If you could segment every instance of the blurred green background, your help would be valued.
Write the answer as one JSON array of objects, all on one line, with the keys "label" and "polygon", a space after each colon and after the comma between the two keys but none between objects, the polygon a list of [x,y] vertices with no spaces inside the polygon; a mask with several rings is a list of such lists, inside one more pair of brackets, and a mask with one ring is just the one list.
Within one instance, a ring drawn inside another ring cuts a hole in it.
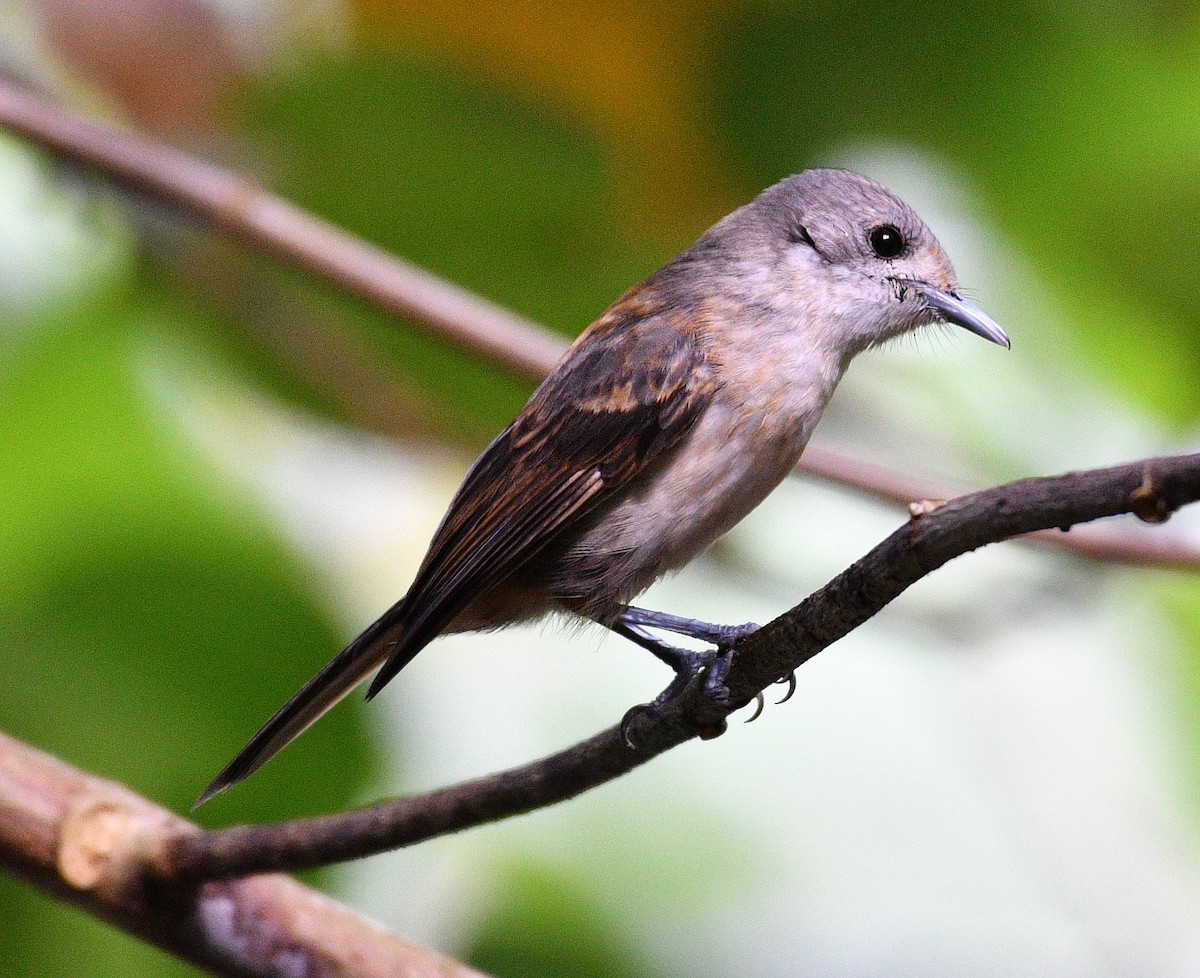
[{"label": "blurred green background", "polygon": [[[976,484],[1186,448],[1199,419],[1200,8],[1190,4],[727,4],[233,0],[16,0],[0,8],[0,58],[8,71],[82,110],[130,125],[249,174],[341,226],[571,336],[624,290],[768,183],[812,164],[846,165],[888,182],[920,210],[956,260],[964,286],[1010,330],[1012,354],[937,333],[862,358],[820,432],[827,445]],[[641,975],[1193,975],[1200,972],[1199,588],[1191,575],[1119,569],[1012,545],[956,562],[804,671],[795,700],[713,744],[695,744],[561,808],[319,875],[313,880],[391,927],[504,978]],[[259,256],[249,255],[0,133],[0,728],[181,812],[263,719],[404,588],[458,477],[530,387]],[[331,714],[251,781],[198,813],[206,826],[322,812],[515,764],[585,737],[664,684],[651,658],[597,634],[547,628],[440,641],[367,711],[355,700]],[[765,620],[794,603],[896,526],[902,513],[818,484],[794,479],[701,563],[655,589],[647,604],[715,620]],[[190,969],[0,877],[0,975],[175,975]],[[1197,522],[1184,512],[1169,531],[1195,539]]]}]

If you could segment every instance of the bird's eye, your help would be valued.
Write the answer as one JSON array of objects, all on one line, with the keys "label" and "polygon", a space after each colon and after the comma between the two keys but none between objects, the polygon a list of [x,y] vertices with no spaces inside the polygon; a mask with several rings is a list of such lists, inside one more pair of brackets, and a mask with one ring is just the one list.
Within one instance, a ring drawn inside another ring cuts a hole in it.
[{"label": "bird's eye", "polygon": [[905,240],[900,230],[891,224],[885,224],[873,227],[869,234],[869,242],[876,256],[882,259],[893,259],[900,255],[905,247]]}]

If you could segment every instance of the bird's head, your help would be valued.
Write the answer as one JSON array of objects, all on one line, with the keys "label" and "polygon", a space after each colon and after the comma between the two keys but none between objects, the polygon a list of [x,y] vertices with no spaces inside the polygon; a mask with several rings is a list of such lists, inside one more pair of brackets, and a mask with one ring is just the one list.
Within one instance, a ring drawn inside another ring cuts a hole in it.
[{"label": "bird's head", "polygon": [[960,295],[953,266],[936,238],[914,210],[880,184],[854,173],[832,169],[813,169],[784,179],[711,229],[711,247],[733,256],[747,293],[781,313],[786,310],[808,330],[820,330],[829,344],[847,356],[919,327],[938,322],[952,323],[1007,348],[1011,345],[1005,331],[980,308]]}]

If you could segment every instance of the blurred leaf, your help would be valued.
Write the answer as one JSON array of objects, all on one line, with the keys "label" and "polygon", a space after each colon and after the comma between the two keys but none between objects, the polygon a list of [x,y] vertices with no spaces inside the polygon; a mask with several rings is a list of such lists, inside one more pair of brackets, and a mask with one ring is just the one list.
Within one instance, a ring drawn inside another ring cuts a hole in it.
[{"label": "blurred leaf", "polygon": [[[5,682],[0,690],[0,727],[79,766],[122,782],[177,811],[185,811],[199,791],[256,727],[341,644],[321,613],[298,560],[283,549],[261,514],[194,450],[145,387],[142,368],[148,337],[167,330],[179,345],[199,330],[164,294],[148,294],[141,304],[95,304],[28,347],[0,387],[0,562],[0,656]],[[202,812],[204,821],[263,820],[344,807],[367,771],[367,750],[353,710],[342,709],[314,729],[305,749],[288,752],[250,784]],[[29,974],[73,974],[87,955],[79,939],[54,941],[37,941],[45,957]],[[89,973],[145,973],[136,956]],[[105,929],[117,947],[128,941]],[[44,922],[21,925],[41,933]]]},{"label": "blurred leaf", "polygon": [[624,978],[631,975],[654,976],[659,970],[639,955],[627,936],[621,933],[579,885],[566,876],[543,866],[524,863],[507,868],[493,890],[503,897],[482,920],[464,957],[473,965],[499,978]]},{"label": "blurred leaf", "polygon": [[[610,184],[594,148],[582,132],[542,108],[483,83],[483,79],[431,65],[392,58],[323,63],[265,88],[246,104],[255,129],[274,149],[280,170],[278,190],[333,221],[454,281],[573,335],[661,259],[653,246],[624,240],[613,223]],[[402,368],[463,416],[484,420],[490,430],[508,420],[528,395],[528,387],[405,326],[354,308],[353,316],[387,341]]]}]

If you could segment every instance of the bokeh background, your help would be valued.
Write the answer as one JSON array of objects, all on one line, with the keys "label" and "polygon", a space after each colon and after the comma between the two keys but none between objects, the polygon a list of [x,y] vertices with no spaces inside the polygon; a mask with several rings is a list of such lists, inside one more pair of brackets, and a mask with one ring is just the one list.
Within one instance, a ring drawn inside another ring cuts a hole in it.
[{"label": "bokeh background", "polygon": [[[965,288],[1010,330],[1013,352],[935,331],[857,361],[819,432],[826,445],[974,486],[1193,446],[1200,412],[1200,8],[1188,3],[927,3],[915,7],[767,0],[728,3],[318,0],[10,0],[0,7],[0,67],[78,109],[137,128],[244,172],[342,226],[572,336],[611,300],[764,185],[812,164],[847,165],[889,183],[925,216],[955,259]],[[802,671],[795,699],[715,742],[685,746],[628,777],[555,809],[316,875],[313,881],[390,927],[501,976],[1191,976],[1200,973],[1200,793],[1197,789],[1200,586],[1193,575],[1104,566],[1018,544],[957,560]],[[0,132],[0,728],[181,811],[268,714],[356,631],[402,593],[468,461],[528,395],[528,386],[270,261],[224,243]],[[198,813],[206,826],[324,812],[517,764],[587,736],[659,690],[667,678],[650,656],[595,631],[549,627],[439,640],[369,710],[353,697],[253,779]],[[790,606],[899,524],[902,511],[811,481],[793,479],[702,561],[651,591],[647,604],[714,620],[765,620]],[[0,976],[183,975],[189,968],[0,877]],[[1184,512],[1169,529],[1194,536],[1197,522]]]}]

